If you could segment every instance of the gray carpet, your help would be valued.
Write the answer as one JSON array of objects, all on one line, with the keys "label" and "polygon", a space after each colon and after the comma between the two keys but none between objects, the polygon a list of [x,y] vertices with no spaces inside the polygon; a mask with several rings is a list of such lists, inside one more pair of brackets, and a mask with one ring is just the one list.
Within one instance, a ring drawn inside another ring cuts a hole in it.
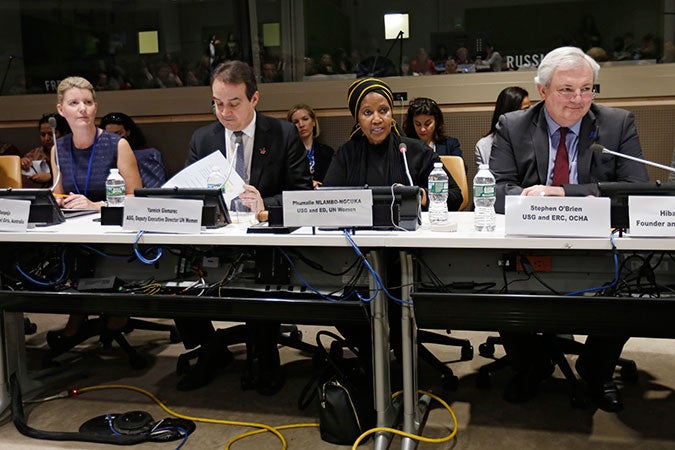
[{"label": "gray carpet", "polygon": [[[490,389],[477,389],[476,384],[476,369],[490,360],[477,356],[478,346],[489,333],[454,332],[453,336],[470,338],[477,353],[472,361],[460,362],[458,348],[431,346],[435,354],[448,363],[461,380],[458,391],[444,391],[438,373],[425,364],[421,363],[420,388],[434,392],[451,405],[459,421],[459,432],[454,440],[441,444],[421,443],[418,449],[566,449],[622,450],[627,449],[675,449],[675,428],[672,424],[675,407],[672,390],[675,386],[675,347],[670,340],[630,339],[623,356],[636,360],[639,372],[638,383],[622,385],[626,409],[617,415],[591,409],[574,409],[570,406],[566,383],[559,372],[542,384],[538,398],[522,405],[511,405],[502,400],[502,391],[512,373],[507,369],[493,375]],[[220,372],[210,386],[191,392],[179,392],[174,388],[179,378],[175,371],[177,357],[183,350],[182,344],[170,344],[166,334],[158,332],[136,331],[128,335],[129,341],[152,359],[149,368],[138,372],[131,369],[124,353],[115,346],[111,349],[97,348],[94,339],[60,359],[64,367],[79,372],[79,376],[54,382],[33,396],[41,397],[73,387],[113,384],[133,385],[150,391],[176,412],[190,416],[277,425],[317,421],[313,409],[299,411],[296,405],[299,394],[313,370],[310,358],[292,349],[282,348],[281,355],[287,378],[287,385],[277,396],[267,398],[239,388],[239,379],[244,360],[244,346],[232,347],[236,355],[235,363]],[[25,406],[29,425],[42,430],[74,431],[85,421],[101,414],[143,410],[152,414],[155,420],[169,416],[145,396],[128,390],[101,390],[72,398]],[[1,449],[95,449],[113,447],[99,444],[36,440],[18,434],[7,412],[0,423]],[[198,423],[196,431],[186,442],[183,449],[223,449],[229,439],[251,429],[239,426]],[[30,314],[30,318],[38,325],[38,332],[26,338],[31,368],[40,369],[45,351],[45,332],[60,327],[66,321],[63,316]],[[290,449],[350,449],[321,441],[316,427],[284,431]],[[442,437],[450,431],[451,423],[448,412],[435,408],[429,415],[423,435],[430,437]],[[280,449],[281,445],[275,437],[267,433],[245,439],[234,444],[232,449]],[[138,444],[133,448],[174,449],[179,442]],[[305,340],[312,342],[316,327],[301,327]],[[395,361],[392,366],[393,377],[397,378],[400,368]],[[391,448],[399,448],[400,439],[395,438]],[[371,440],[360,448],[372,448]]]}]

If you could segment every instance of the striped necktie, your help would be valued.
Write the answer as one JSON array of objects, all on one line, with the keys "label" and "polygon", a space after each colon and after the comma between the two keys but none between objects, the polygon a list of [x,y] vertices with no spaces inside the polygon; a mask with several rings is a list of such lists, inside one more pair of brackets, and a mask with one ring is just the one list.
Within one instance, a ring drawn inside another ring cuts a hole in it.
[{"label": "striped necktie", "polygon": [[238,175],[246,182],[248,181],[247,178],[244,155],[243,132],[241,131],[234,131],[235,139],[235,169]]}]

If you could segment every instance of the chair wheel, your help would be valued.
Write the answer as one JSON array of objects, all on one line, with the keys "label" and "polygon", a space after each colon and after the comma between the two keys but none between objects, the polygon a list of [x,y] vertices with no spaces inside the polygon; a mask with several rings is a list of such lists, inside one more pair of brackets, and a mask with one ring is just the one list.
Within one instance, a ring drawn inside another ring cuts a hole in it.
[{"label": "chair wheel", "polygon": [[495,351],[495,347],[493,344],[483,343],[479,345],[479,355],[483,357],[490,358],[494,356]]},{"label": "chair wheel", "polygon": [[24,334],[27,335],[31,335],[36,333],[37,331],[37,325],[34,323],[28,318],[24,318]]},{"label": "chair wheel", "polygon": [[630,362],[621,367],[620,372],[621,380],[627,383],[636,383],[638,380],[638,374],[637,367],[634,361],[630,361]]},{"label": "chair wheel", "polygon": [[464,361],[469,361],[473,359],[474,355],[474,350],[472,345],[466,345],[461,347],[461,360]]},{"label": "chair wheel", "polygon": [[182,375],[186,374],[190,371],[191,367],[190,361],[189,358],[184,355],[179,355],[176,366],[176,372],[178,375]]},{"label": "chair wheel", "polygon": [[170,341],[173,345],[174,344],[182,342],[182,338],[179,333],[175,328],[172,328],[170,331]]},{"label": "chair wheel", "polygon": [[448,373],[443,373],[441,376],[441,385],[444,390],[453,390],[453,391],[458,389],[459,380],[457,376],[456,376],[452,372]]},{"label": "chair wheel", "polygon": [[480,389],[487,389],[491,387],[491,379],[492,375],[489,371],[479,370],[476,377],[476,387]]}]

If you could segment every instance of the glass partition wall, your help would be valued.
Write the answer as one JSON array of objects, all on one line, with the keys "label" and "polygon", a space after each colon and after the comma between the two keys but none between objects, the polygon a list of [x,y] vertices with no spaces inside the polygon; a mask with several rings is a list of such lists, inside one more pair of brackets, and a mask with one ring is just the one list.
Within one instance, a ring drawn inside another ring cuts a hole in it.
[{"label": "glass partition wall", "polygon": [[0,6],[0,34],[4,43],[0,50],[0,96],[53,93],[60,79],[75,74],[88,78],[98,91],[167,88],[208,85],[211,68],[223,60],[238,59],[252,64],[262,83],[348,79],[362,76],[451,75],[478,72],[508,72],[534,69],[545,52],[560,45],[577,45],[606,65],[656,64],[674,62],[675,0],[642,0],[638,10],[633,0],[564,1],[530,0],[507,2],[496,0],[430,0],[425,2],[360,0],[99,0],[95,2],[84,0],[4,0]]}]

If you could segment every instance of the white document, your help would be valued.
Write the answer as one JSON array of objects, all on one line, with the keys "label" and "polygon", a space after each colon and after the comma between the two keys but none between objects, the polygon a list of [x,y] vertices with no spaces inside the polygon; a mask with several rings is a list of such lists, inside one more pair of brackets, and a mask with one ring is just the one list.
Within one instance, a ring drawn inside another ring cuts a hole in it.
[{"label": "white document", "polygon": [[49,165],[46,160],[32,160],[31,165],[28,169],[22,169],[22,175],[29,176],[34,175],[40,173],[46,173],[50,172]]},{"label": "white document", "polygon": [[228,162],[220,150],[216,150],[209,155],[199,160],[184,168],[165,183],[163,187],[167,188],[171,187],[188,188],[207,188],[207,180],[213,168],[216,167],[226,176],[225,188],[223,195],[225,203],[229,207],[232,200],[244,191],[244,182],[234,169],[234,161]]}]

